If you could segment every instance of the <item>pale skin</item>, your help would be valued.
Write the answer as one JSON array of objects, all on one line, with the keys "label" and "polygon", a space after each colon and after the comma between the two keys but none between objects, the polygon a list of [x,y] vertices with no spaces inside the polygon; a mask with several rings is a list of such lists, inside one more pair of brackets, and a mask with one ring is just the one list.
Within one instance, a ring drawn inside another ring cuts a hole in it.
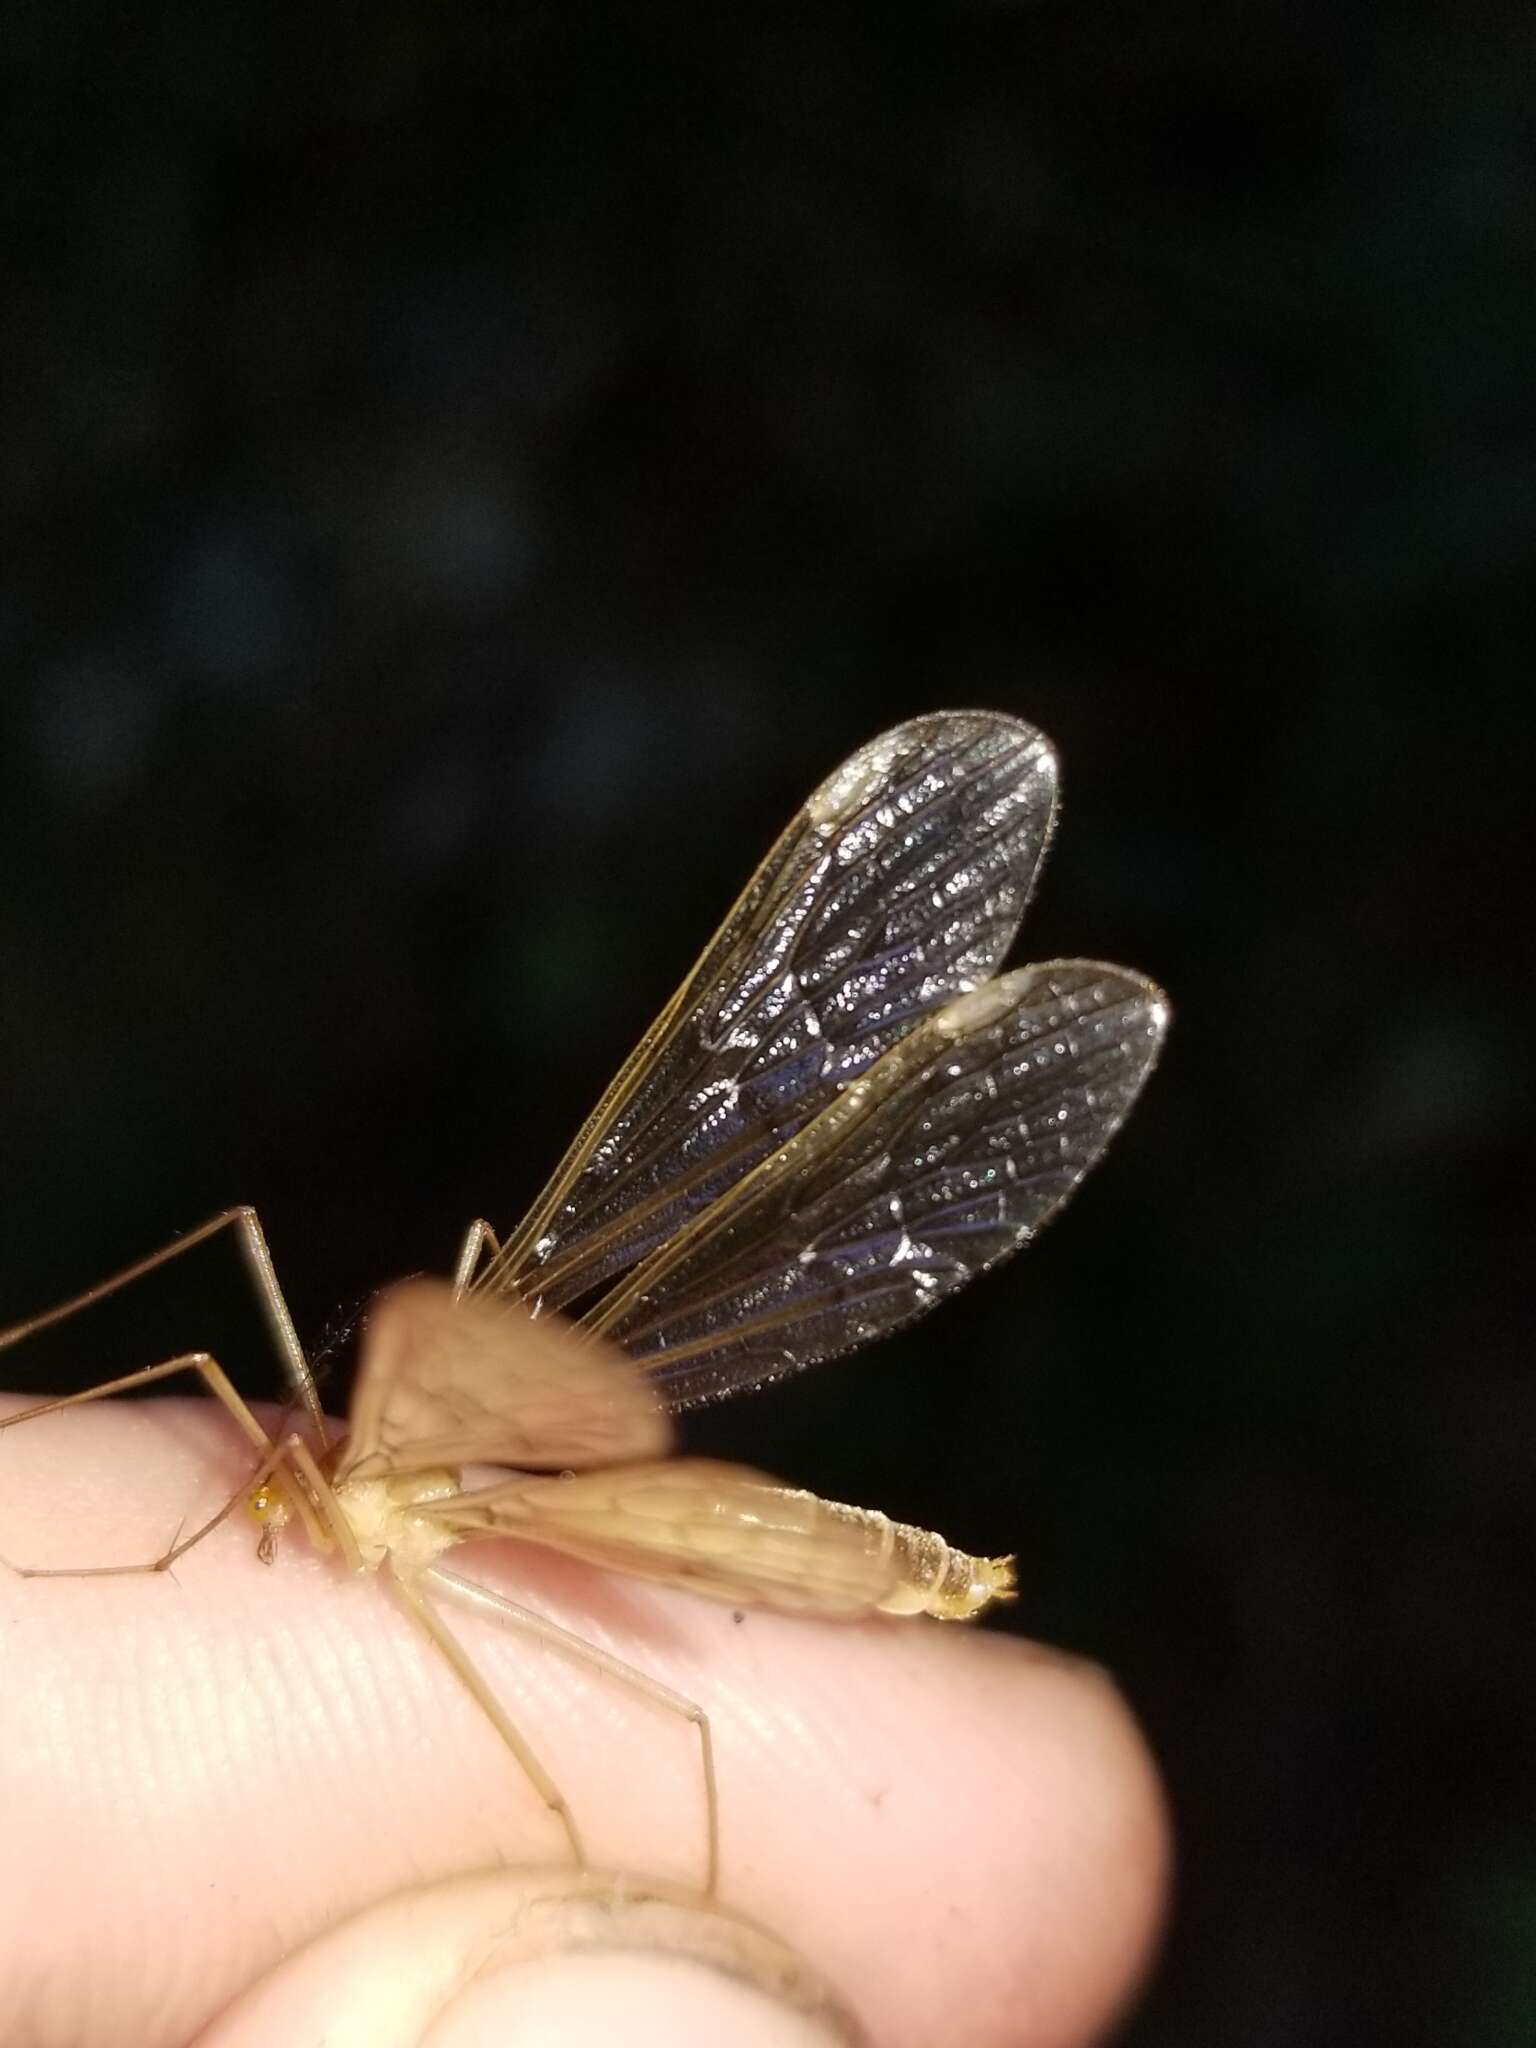
[{"label": "pale skin", "polygon": [[[414,1970],[412,1886],[501,1864],[567,1870],[559,1833],[460,1684],[374,1580],[349,1577],[298,1541],[263,1568],[250,1524],[232,1517],[176,1566],[175,1577],[24,1581],[0,1572],[0,1635],[6,1658],[0,1738],[7,1853],[0,1865],[0,2037],[17,2047],[121,2041],[177,2048],[228,2015],[218,2042],[281,2037],[231,2003],[265,1984],[291,2021],[336,1967],[322,1948],[296,1991],[281,1960],[366,1906],[394,1902],[354,1938],[404,1984]],[[1062,2044],[1094,2039],[1140,1979],[1155,1938],[1167,1875],[1166,1825],[1156,1781],[1133,1723],[1102,1674],[1013,1641],[923,1622],[823,1623],[734,1610],[500,1541],[458,1554],[477,1578],[585,1634],[701,1703],[714,1726],[722,1793],[722,1898],[790,1941],[834,1982],[873,2040],[904,2048],[932,2042]],[[250,1470],[251,1456],[213,1402],[172,1400],[132,1409],[96,1403],[0,1437],[0,1549],[16,1561],[81,1561],[157,1550],[181,1515],[212,1511]],[[690,1729],[602,1677],[466,1616],[455,1618],[481,1669],[583,1813],[594,1863],[696,1882],[700,1793]],[[430,1893],[431,1911],[475,1933],[487,1895]],[[655,2038],[689,2039],[691,1990],[682,1984],[677,2022]]]}]

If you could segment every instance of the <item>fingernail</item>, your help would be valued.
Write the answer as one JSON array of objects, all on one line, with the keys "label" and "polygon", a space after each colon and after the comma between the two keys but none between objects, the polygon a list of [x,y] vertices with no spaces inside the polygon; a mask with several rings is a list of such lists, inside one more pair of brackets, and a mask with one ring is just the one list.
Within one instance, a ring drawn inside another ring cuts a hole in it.
[{"label": "fingernail", "polygon": [[462,1993],[431,2030],[432,2048],[560,2048],[611,2048],[616,2041],[638,2048],[710,2048],[846,2048],[855,2038],[843,2026],[833,2031],[824,2018],[787,2005],[743,1981],[694,1962],[673,1957],[591,1953],[518,1966]]},{"label": "fingernail", "polygon": [[635,2047],[680,2048],[730,2041],[737,2048],[852,2048],[862,2034],[818,1973],[775,1935],[688,1894],[596,1876],[566,1884],[523,1907],[516,1927],[481,1964],[433,2030],[432,2048],[464,2048],[495,2040],[500,2048],[579,2048],[620,2039]]},{"label": "fingernail", "polygon": [[617,1875],[507,1871],[448,1880],[392,1896],[289,1957],[232,2005],[200,2039],[200,2048],[250,2048],[276,2040],[323,2039],[334,2048],[572,2048],[623,2041],[627,2048],[686,2048],[730,2042],[733,2048],[863,2048],[863,2030],[811,1964],[768,1931],[685,1890]]}]

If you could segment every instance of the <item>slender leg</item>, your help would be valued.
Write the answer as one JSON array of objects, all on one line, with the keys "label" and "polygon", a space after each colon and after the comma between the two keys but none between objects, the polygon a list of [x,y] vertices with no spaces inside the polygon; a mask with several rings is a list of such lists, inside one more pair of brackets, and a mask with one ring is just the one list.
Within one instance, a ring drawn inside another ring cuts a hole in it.
[{"label": "slender leg", "polygon": [[19,1578],[71,1578],[142,1575],[167,1571],[225,1520],[243,1498],[269,1478],[289,1453],[291,1443],[301,1440],[275,1441],[258,1467],[214,1514],[208,1518],[190,1535],[176,1537],[164,1552],[149,1562],[127,1565],[64,1567],[23,1567],[2,1559]]},{"label": "slender leg", "polygon": [[696,1703],[575,1633],[505,1597],[439,1566],[428,1569],[423,1578],[455,1601],[555,1649],[621,1683],[659,1707],[677,1714],[696,1728],[699,1735],[707,1837],[705,1896],[714,1896],[718,1878],[718,1794],[711,1727],[707,1713]]},{"label": "slender leg", "polygon": [[[456,1637],[419,1587],[406,1576],[391,1572],[390,1583],[405,1608],[429,1636],[513,1754],[544,1804],[561,1824],[578,1868],[588,1868],[588,1860],[567,1801],[523,1736],[505,1712]],[[425,1577],[448,1577],[442,1574],[429,1573]]]},{"label": "slender leg", "polygon": [[305,1441],[296,1434],[287,1438],[284,1448],[291,1461],[293,1471],[303,1483],[292,1491],[291,1498],[300,1511],[311,1539],[319,1550],[339,1549],[348,1568],[355,1571],[363,1570],[363,1559],[351,1524],[336,1494]]},{"label": "slender leg", "polygon": [[458,1301],[473,1284],[482,1253],[486,1246],[490,1247],[492,1268],[502,1255],[502,1249],[495,1232],[484,1219],[476,1219],[466,1232],[456,1264],[453,1285],[454,1300]]},{"label": "slender leg", "polygon": [[108,1576],[163,1571],[225,1520],[237,1503],[289,1458],[296,1443],[310,1456],[298,1437],[272,1439],[214,1358],[199,1351],[183,1355],[68,1396],[56,1397],[0,1419],[0,1433],[39,1417],[158,1382],[184,1370],[197,1373],[262,1456],[256,1474],[241,1483],[221,1509],[188,1537],[175,1539],[165,1552],[149,1562],[124,1566],[57,1568],[9,1567],[23,1577]]},{"label": "slender leg", "polygon": [[[303,1403],[324,1450],[328,1441],[323,1409],[298,1335],[276,1276],[274,1264],[255,1210],[245,1205],[224,1212],[151,1254],[59,1305],[0,1332],[0,1351],[90,1306],[227,1228],[233,1228],[266,1320],[294,1390]],[[114,1386],[143,1383],[129,1379]]]},{"label": "slender leg", "polygon": [[0,1433],[47,1414],[82,1405],[147,1386],[182,1371],[194,1371],[202,1377],[210,1392],[226,1407],[250,1442],[264,1453],[272,1440],[211,1354],[193,1351],[71,1394],[51,1398],[0,1419]]}]

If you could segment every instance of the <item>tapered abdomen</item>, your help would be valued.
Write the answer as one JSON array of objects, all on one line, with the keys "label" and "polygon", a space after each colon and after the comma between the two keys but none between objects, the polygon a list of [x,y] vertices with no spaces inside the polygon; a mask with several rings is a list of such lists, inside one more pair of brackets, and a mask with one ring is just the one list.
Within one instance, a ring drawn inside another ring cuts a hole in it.
[{"label": "tapered abdomen", "polygon": [[675,1459],[555,1477],[522,1475],[442,1503],[423,1503],[422,1514],[450,1521],[464,1535],[495,1532],[525,1538],[586,1561],[726,1600],[837,1620],[881,1612],[966,1620],[1013,1591],[1012,1560],[975,1558],[952,1548],[943,1538],[872,1511],[825,1501],[805,1491],[785,1488],[749,1468],[707,1460]]}]

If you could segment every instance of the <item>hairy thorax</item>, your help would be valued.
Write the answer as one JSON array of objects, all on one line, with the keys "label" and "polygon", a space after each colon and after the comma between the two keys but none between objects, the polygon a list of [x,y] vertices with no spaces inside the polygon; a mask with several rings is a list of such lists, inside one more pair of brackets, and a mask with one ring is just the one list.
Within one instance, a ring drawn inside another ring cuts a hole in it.
[{"label": "hairy thorax", "polygon": [[448,1470],[344,1481],[337,1491],[337,1502],[350,1525],[365,1569],[376,1570],[388,1556],[407,1576],[426,1569],[459,1540],[450,1524],[413,1512],[421,1502],[447,1500],[461,1489],[460,1475]]}]

